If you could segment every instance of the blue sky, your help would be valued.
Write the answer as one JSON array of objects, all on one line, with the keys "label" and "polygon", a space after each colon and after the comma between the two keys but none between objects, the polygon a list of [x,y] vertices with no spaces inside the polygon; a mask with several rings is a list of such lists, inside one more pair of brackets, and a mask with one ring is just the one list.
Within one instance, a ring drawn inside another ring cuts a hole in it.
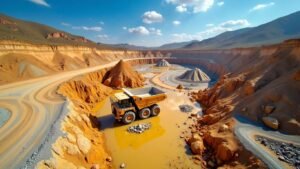
[{"label": "blue sky", "polygon": [[80,35],[97,42],[108,43],[125,43],[148,46],[158,46],[165,43],[187,41],[195,39],[200,40],[212,37],[223,32],[237,29],[245,27],[253,27],[270,21],[277,18],[294,12],[300,10],[300,0],[83,0],[1,0],[0,12],[10,16],[42,23],[75,34]]}]

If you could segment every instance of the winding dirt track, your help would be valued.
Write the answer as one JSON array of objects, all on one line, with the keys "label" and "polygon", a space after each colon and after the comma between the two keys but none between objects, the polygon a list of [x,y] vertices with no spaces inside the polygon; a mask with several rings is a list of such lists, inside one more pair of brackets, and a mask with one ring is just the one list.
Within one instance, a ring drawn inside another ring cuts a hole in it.
[{"label": "winding dirt track", "polygon": [[[56,94],[57,87],[63,82],[68,80],[76,76],[95,71],[105,68],[114,66],[117,62],[117,61],[94,67],[61,73],[39,78],[9,84],[0,86],[0,107],[8,109],[11,113],[9,120],[0,128],[0,168],[18,168],[25,163],[28,158],[32,155],[44,141],[45,137],[48,133],[51,126],[60,114],[64,101],[62,97]],[[147,59],[154,59],[152,58],[135,58],[133,59],[125,59],[126,61],[130,60]]]}]

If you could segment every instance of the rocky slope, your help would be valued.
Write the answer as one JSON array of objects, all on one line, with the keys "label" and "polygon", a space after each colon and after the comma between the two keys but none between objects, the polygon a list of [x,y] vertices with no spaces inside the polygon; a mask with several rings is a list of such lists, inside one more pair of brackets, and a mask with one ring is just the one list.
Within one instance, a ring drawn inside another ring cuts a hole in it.
[{"label": "rocky slope", "polygon": [[73,70],[90,67],[113,61],[118,59],[125,58],[143,57],[152,56],[152,54],[135,51],[109,50],[99,50],[99,49],[82,46],[73,46],[39,45],[35,45],[27,43],[22,42],[10,41],[0,41],[0,84],[5,84],[11,82],[42,76],[50,74],[57,72]]},{"label": "rocky slope", "polygon": [[[110,83],[102,84],[102,82],[107,74],[114,74],[118,71],[118,74],[125,75],[126,79],[121,83],[123,87],[138,87],[135,85],[143,85],[143,82],[132,82],[132,80],[143,80],[140,75],[133,71],[130,65],[133,64],[139,64],[141,61],[131,61],[127,63],[121,60],[116,66],[109,70],[105,69],[87,74],[83,77],[79,77],[61,84],[58,90],[58,93],[66,97],[71,103],[69,110],[70,111],[64,120],[62,124],[61,130],[66,133],[66,136],[60,136],[52,146],[52,153],[53,157],[48,160],[41,160],[36,167],[41,169],[46,168],[112,168],[111,163],[112,159],[106,152],[103,134],[99,129],[100,125],[96,116],[97,115],[99,106],[104,99],[115,91],[110,87],[115,87],[113,82],[109,88]],[[127,73],[136,74],[130,77],[129,77]],[[133,79],[135,76],[142,79]]]},{"label": "rocky slope", "polygon": [[[238,114],[242,115],[252,120],[263,123],[271,128],[290,134],[300,135],[300,113],[299,109],[300,91],[300,83],[299,79],[300,65],[300,40],[290,40],[281,44],[265,47],[232,50],[222,51],[222,57],[215,57],[215,61],[225,66],[227,74],[223,74],[215,85],[211,88],[205,90],[192,93],[193,98],[197,100],[203,107],[204,116],[199,118],[194,127],[199,135],[204,136],[198,142],[193,144],[195,141],[189,141],[192,148],[204,144],[203,148],[198,148],[197,154],[202,154],[202,158],[211,162],[211,166],[237,167],[246,163],[244,158],[247,151],[242,147],[233,134],[233,129],[235,122],[232,115]],[[255,161],[253,166],[249,168],[257,166]],[[274,120],[263,120],[267,118]],[[207,167],[207,163],[202,164]]]},{"label": "rocky slope", "polygon": [[72,33],[65,32],[49,26],[34,22],[22,20],[2,14],[0,14],[0,40],[7,40],[20,41],[28,43],[36,44],[51,45],[60,45],[79,46],[83,46],[96,48],[101,49],[108,49],[112,48],[109,45],[99,44],[89,40],[84,37],[71,34]]},{"label": "rocky slope", "polygon": [[117,65],[116,65],[105,73],[105,74],[102,81],[104,85],[110,86],[115,88],[132,87],[132,88],[136,87],[140,87],[144,85],[144,78],[137,72],[132,68],[130,64],[122,60],[120,60]]},{"label": "rocky slope", "polygon": [[102,71],[90,73],[85,76],[79,80],[72,80],[65,83],[61,85],[58,91],[58,93],[59,93],[68,98],[71,99],[74,105],[79,111],[89,113],[89,112],[93,112],[95,105],[112,93],[113,90],[109,87],[102,84],[101,81],[103,76],[106,70],[102,70]]}]

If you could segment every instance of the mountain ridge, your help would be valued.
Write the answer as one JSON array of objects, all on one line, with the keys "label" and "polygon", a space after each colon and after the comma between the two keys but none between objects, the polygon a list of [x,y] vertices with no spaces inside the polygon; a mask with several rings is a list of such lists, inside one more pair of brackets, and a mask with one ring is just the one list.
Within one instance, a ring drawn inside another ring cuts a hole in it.
[{"label": "mountain ridge", "polygon": [[298,21],[300,17],[300,11],[288,15],[280,17],[276,19],[261,25],[254,27],[245,28],[232,31],[228,31],[214,37],[198,42],[193,42],[183,47],[182,49],[219,49],[217,48],[224,49],[228,48],[251,47],[255,47],[263,45],[269,45],[279,43],[286,40],[300,37],[300,24]]},{"label": "mountain ridge", "polygon": [[0,40],[19,41],[27,43],[37,44],[44,45],[69,45],[82,46],[93,47],[103,49],[112,48],[108,45],[100,43],[98,44],[82,36],[75,35],[59,29],[46,25],[35,22],[22,20],[0,13]]}]

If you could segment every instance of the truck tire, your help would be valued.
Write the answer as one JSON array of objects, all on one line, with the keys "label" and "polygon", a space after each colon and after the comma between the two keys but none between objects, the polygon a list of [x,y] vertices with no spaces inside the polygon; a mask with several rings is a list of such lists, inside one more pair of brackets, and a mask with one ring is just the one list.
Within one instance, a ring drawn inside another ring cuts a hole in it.
[{"label": "truck tire", "polygon": [[151,110],[148,108],[143,108],[143,109],[139,111],[139,115],[140,119],[144,119],[149,118],[151,114]]},{"label": "truck tire", "polygon": [[122,122],[125,124],[129,124],[135,120],[136,116],[134,112],[133,111],[129,111],[125,113],[122,118]]},{"label": "truck tire", "polygon": [[152,106],[151,107],[151,114],[152,116],[156,116],[159,115],[160,111],[160,107],[156,104]]}]

